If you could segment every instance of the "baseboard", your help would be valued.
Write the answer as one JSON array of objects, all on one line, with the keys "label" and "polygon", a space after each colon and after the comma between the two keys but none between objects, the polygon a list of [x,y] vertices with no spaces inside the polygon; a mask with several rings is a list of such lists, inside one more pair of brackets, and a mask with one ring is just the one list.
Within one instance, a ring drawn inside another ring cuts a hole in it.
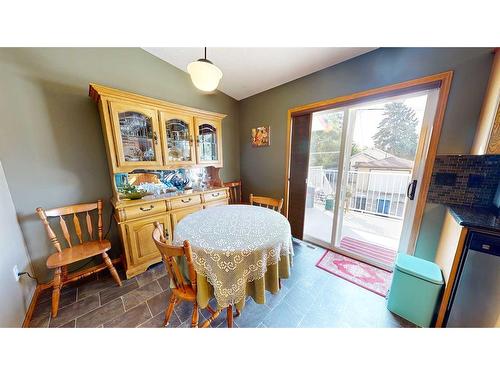
[{"label": "baseboard", "polygon": [[29,306],[26,312],[24,320],[22,326],[22,328],[29,328],[29,327],[38,298],[42,289],[41,285],[37,285],[35,289]]},{"label": "baseboard", "polygon": [[[41,292],[47,289],[52,287],[53,281],[41,284],[37,284],[32,298],[24,319],[22,326],[22,328],[29,328],[30,323],[35,309],[38,298]],[[94,273],[99,272],[108,268],[103,264],[97,266],[85,269],[79,272],[76,272],[73,279],[67,280],[66,283],[74,282],[84,277],[88,276],[89,273]],[[123,262],[122,261],[121,257],[111,260],[113,265]]]}]

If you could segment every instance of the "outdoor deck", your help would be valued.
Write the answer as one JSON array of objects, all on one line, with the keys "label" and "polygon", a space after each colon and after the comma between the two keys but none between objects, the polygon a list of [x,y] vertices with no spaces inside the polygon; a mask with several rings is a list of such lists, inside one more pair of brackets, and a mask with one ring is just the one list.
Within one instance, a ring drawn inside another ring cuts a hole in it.
[{"label": "outdoor deck", "polygon": [[[402,229],[402,220],[378,215],[353,211],[344,212],[344,218],[340,240],[354,239],[380,247],[385,248],[390,255],[395,256],[398,247],[400,234]],[[334,213],[316,205],[312,208],[306,208],[306,216],[305,221],[304,234],[310,237],[316,238],[328,243],[331,241],[331,235],[333,216]],[[350,250],[356,252],[355,248]]]}]

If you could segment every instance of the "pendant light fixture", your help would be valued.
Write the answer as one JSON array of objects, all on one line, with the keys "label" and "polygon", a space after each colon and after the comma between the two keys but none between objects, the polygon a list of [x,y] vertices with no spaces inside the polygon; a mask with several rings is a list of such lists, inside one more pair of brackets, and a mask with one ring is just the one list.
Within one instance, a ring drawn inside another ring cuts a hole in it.
[{"label": "pendant light fixture", "polygon": [[206,46],[204,49],[204,58],[198,60],[190,63],[187,67],[187,70],[191,77],[194,86],[203,91],[208,92],[214,91],[217,87],[223,75],[221,70],[210,61],[211,60],[206,59]]}]

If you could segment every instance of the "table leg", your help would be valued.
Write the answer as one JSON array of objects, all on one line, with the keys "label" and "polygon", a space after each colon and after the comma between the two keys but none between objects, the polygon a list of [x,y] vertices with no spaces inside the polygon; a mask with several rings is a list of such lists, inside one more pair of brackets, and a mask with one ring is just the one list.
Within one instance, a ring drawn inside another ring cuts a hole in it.
[{"label": "table leg", "polygon": [[227,326],[228,328],[232,328],[233,326],[233,312],[232,305],[229,305],[227,308]]}]

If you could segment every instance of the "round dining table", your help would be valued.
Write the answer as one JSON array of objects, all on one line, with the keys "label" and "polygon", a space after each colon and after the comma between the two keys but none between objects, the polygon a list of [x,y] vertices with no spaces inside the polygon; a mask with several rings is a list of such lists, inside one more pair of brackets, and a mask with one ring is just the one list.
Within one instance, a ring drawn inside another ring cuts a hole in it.
[{"label": "round dining table", "polygon": [[277,294],[280,289],[280,279],[285,279],[289,277],[292,263],[293,251],[291,231],[289,221],[281,214],[268,208],[246,205],[226,205],[210,207],[191,214],[182,219],[175,227],[173,245],[182,245],[183,240],[189,240],[192,248],[194,266],[197,272],[197,302],[201,308],[205,308],[214,296],[219,309],[234,305],[242,312],[246,297],[250,296],[258,303],[266,303],[265,291]]}]

